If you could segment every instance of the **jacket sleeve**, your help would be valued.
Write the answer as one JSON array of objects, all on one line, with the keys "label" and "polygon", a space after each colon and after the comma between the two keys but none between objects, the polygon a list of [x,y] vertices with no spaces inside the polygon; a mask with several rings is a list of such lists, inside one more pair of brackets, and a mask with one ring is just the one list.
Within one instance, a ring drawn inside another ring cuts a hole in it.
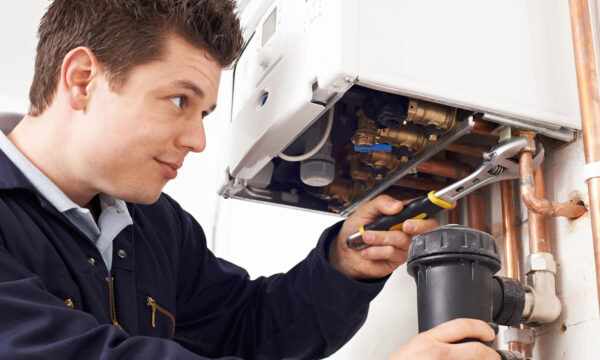
[{"label": "jacket sleeve", "polygon": [[[93,316],[87,313],[70,309],[58,298],[46,291],[40,279],[14,260],[4,247],[0,234],[0,352],[2,358],[15,360],[24,359],[145,359],[205,359],[185,349],[173,341],[142,336],[130,337],[123,331],[111,325],[99,324]],[[230,360],[235,358],[224,358]]]},{"label": "jacket sleeve", "polygon": [[184,231],[183,239],[180,245],[180,263],[177,298],[177,324],[175,340],[196,353],[212,356],[221,355],[237,356],[247,359],[312,359],[329,356],[349,340],[363,324],[366,318],[370,301],[380,292],[387,278],[370,282],[364,282],[353,280],[330,266],[328,260],[328,251],[330,244],[341,228],[341,222],[323,232],[315,249],[302,261],[287,273],[250,280],[246,270],[216,257],[207,249],[204,234],[199,224],[188,214],[181,210],[182,224]]}]

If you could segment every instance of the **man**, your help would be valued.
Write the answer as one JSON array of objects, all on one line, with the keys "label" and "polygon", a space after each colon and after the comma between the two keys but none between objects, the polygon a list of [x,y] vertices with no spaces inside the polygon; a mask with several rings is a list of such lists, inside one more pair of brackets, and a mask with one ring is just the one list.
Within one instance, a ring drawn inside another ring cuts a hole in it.
[{"label": "man", "polygon": [[[0,138],[0,352],[6,359],[137,359],[160,358],[187,359],[227,358],[266,359],[296,358],[311,359],[330,355],[352,337],[365,320],[369,303],[382,288],[388,275],[405,261],[410,236],[435,228],[434,220],[407,221],[403,231],[368,233],[364,239],[374,246],[360,253],[344,247],[344,239],[360,225],[401,210],[402,204],[385,195],[365,204],[344,222],[327,229],[310,255],[287,273],[250,281],[245,270],[216,257],[209,251],[200,225],[173,200],[160,192],[166,183],[175,177],[188,152],[201,152],[206,145],[202,120],[215,108],[221,70],[232,63],[243,45],[233,0],[54,0],[40,23],[34,81],[30,93],[31,111],[14,127],[5,121]],[[421,335],[394,354],[392,359],[498,359],[493,351],[478,343],[449,345],[463,338],[494,339],[493,331],[484,323],[472,320],[455,320]]]}]

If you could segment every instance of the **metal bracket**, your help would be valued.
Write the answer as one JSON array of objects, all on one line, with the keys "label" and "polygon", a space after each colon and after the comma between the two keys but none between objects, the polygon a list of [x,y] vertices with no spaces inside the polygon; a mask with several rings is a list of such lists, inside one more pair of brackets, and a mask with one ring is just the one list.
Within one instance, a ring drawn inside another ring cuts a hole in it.
[{"label": "metal bracket", "polygon": [[[571,130],[555,125],[550,128],[548,124],[545,124],[523,119],[517,119],[499,115],[487,113],[483,115],[482,119],[488,121],[500,124],[504,124],[516,128],[533,131],[539,134],[567,142],[572,142],[575,138],[575,131]],[[494,133],[504,128],[501,126],[492,132]]]}]

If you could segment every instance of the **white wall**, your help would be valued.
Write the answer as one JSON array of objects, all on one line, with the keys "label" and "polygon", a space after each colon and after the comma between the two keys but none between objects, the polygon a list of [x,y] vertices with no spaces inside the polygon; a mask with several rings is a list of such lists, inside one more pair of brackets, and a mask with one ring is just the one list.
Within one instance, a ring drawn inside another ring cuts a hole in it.
[{"label": "white wall", "polygon": [[48,2],[47,0],[29,0],[25,1],[0,1],[0,111],[25,113],[28,108],[28,92],[33,76],[35,49],[37,42],[36,36],[37,26]]}]

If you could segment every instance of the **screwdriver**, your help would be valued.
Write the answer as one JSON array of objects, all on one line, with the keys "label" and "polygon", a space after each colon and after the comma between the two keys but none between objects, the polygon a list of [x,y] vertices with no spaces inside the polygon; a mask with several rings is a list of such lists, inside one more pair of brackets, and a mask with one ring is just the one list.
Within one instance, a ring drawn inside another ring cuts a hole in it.
[{"label": "screwdriver", "polygon": [[428,195],[417,199],[407,204],[399,214],[388,216],[384,216],[372,223],[360,227],[359,231],[349,236],[347,240],[347,246],[353,249],[363,249],[369,246],[361,240],[365,231],[385,231],[402,230],[403,224],[406,220],[413,219],[425,219],[433,216],[442,210],[452,208],[454,204],[436,196],[436,191],[430,191]]}]

